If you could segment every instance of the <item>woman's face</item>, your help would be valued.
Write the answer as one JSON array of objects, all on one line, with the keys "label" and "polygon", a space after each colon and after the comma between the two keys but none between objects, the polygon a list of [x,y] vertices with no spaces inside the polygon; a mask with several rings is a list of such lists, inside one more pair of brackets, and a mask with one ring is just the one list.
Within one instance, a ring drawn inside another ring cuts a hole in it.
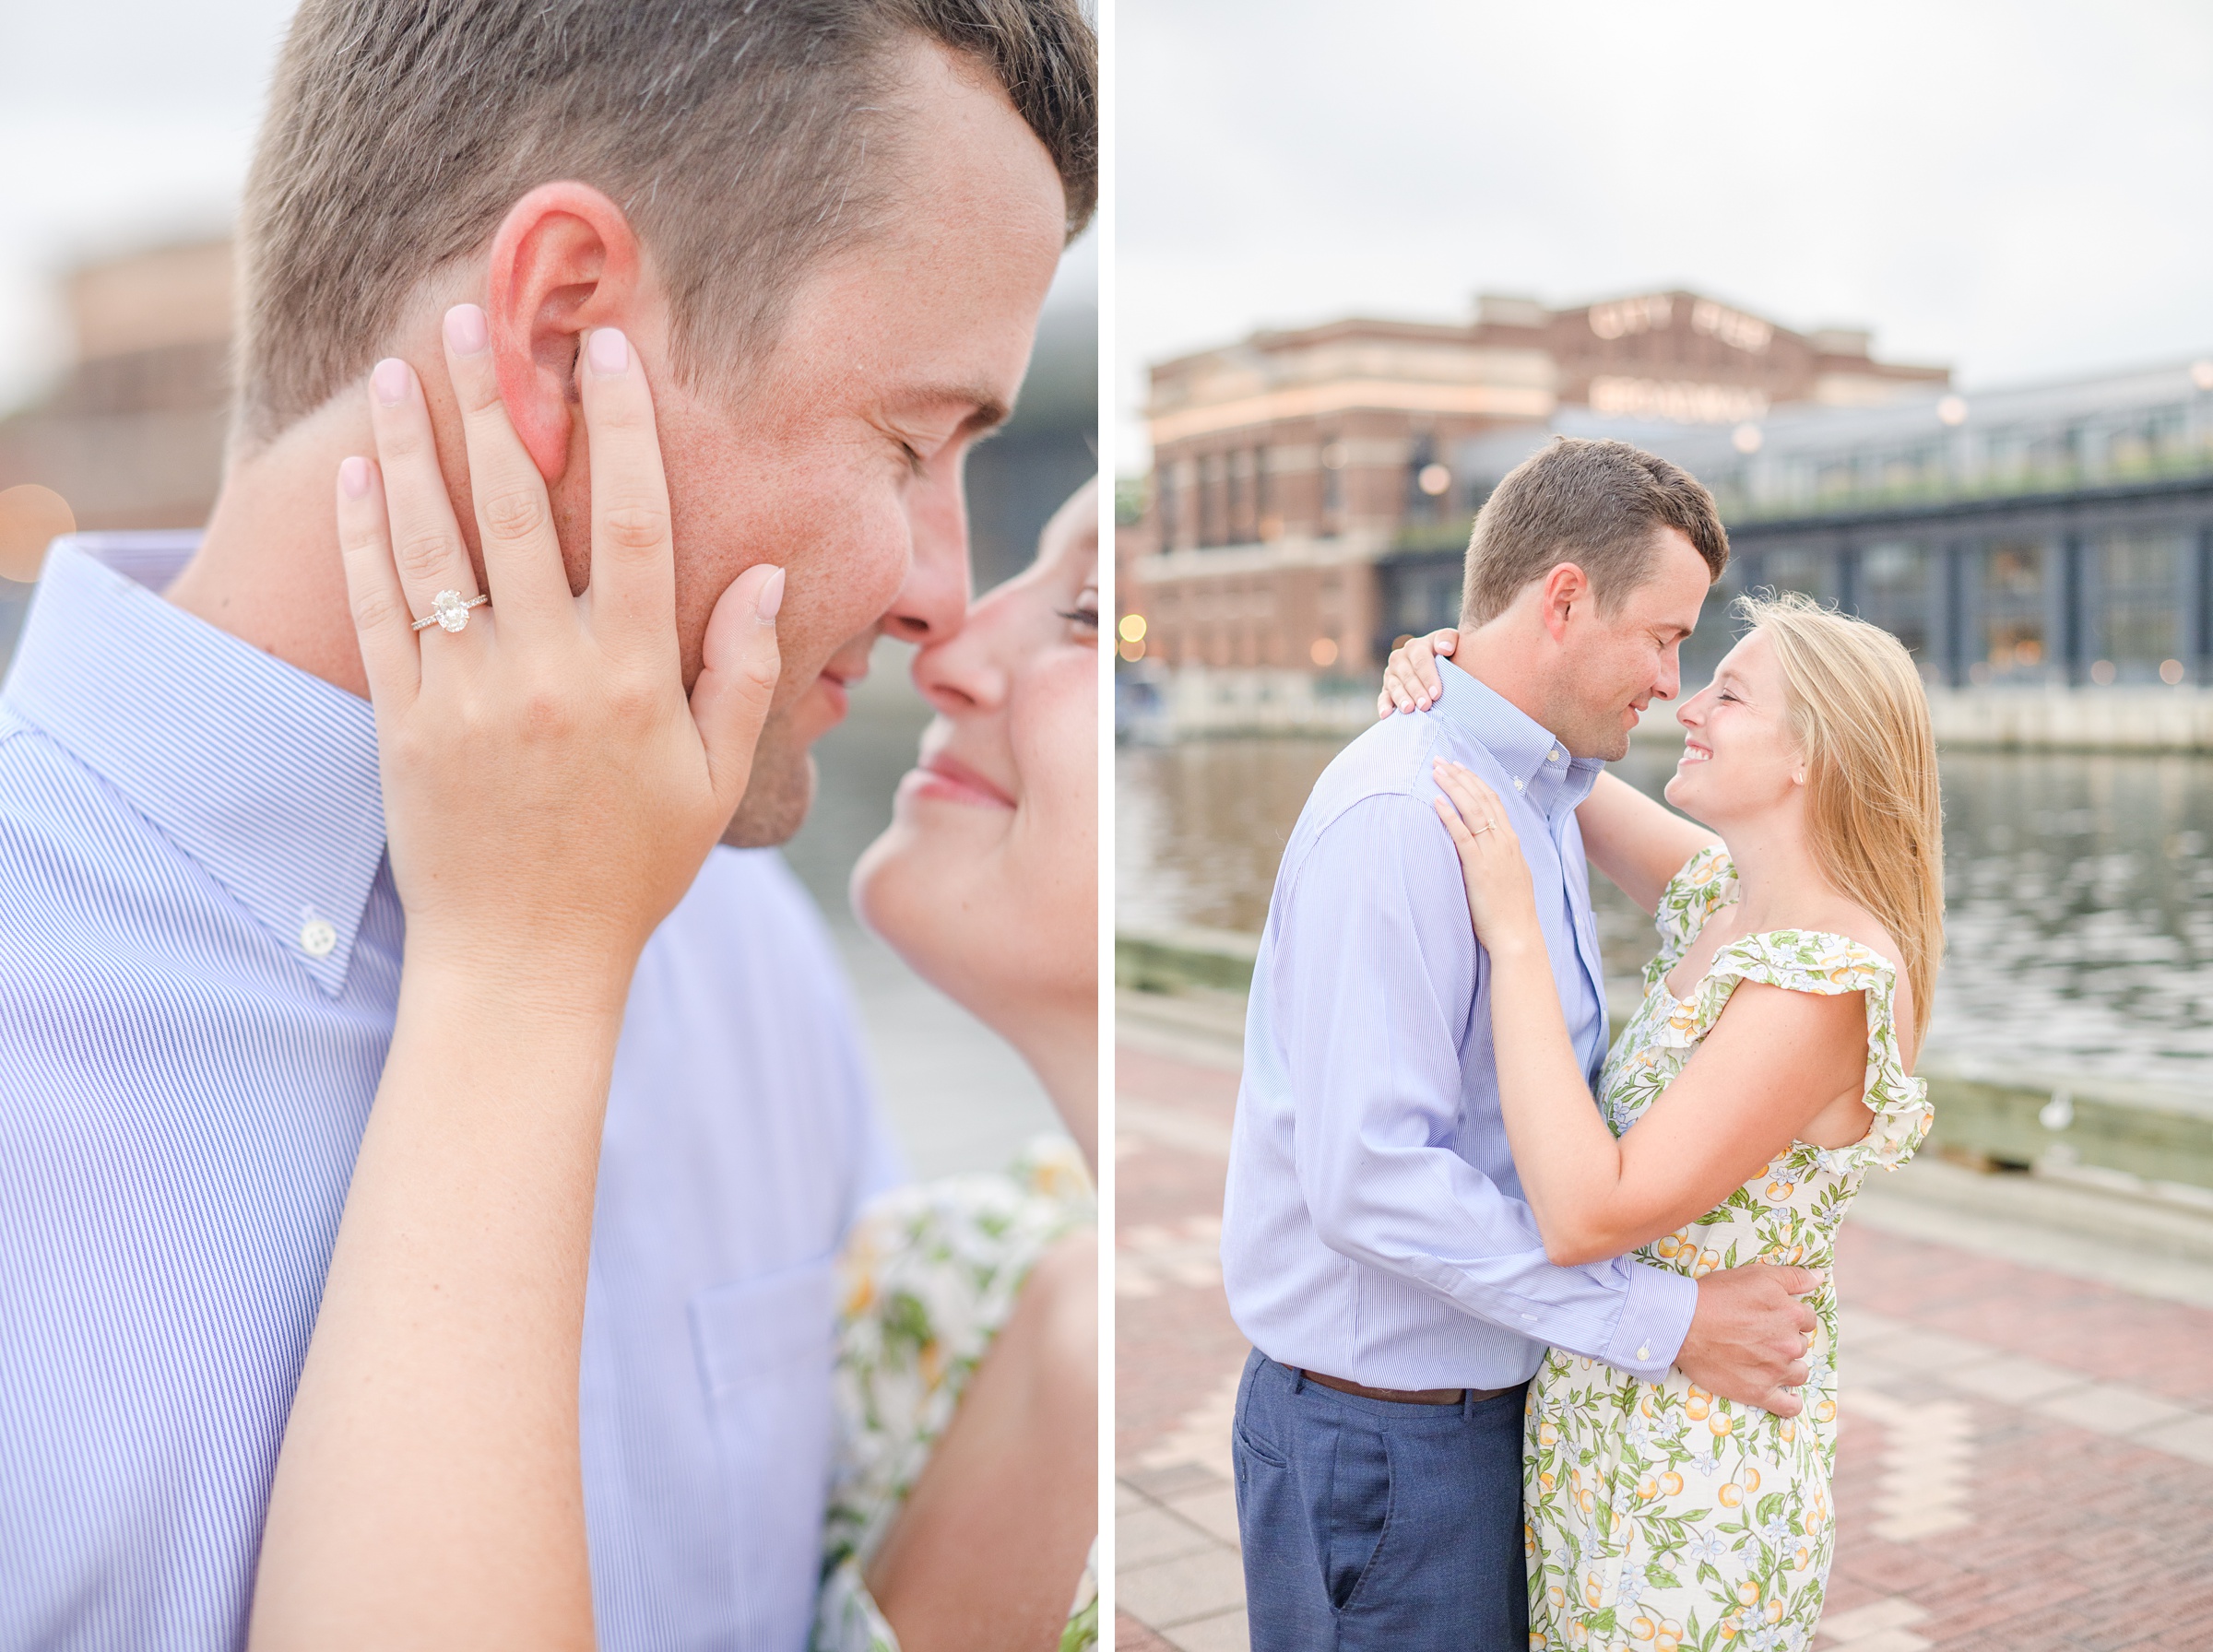
[{"label": "woman's face", "polygon": [[1676,716],[1686,731],[1684,754],[1663,794],[1671,804],[1709,826],[1725,830],[1730,822],[1748,820],[1785,803],[1802,791],[1805,767],[1786,706],[1784,672],[1769,641],[1756,629],[1736,644],[1718,666],[1712,681],[1681,706]]},{"label": "woman's face", "polygon": [[959,631],[917,655],[913,678],[938,714],[922,738],[919,764],[899,785],[892,825],[859,859],[851,883],[855,911],[923,975],[1020,1046],[1024,1024],[1056,1009],[1096,1016],[1098,611],[1095,482],[1067,502],[1047,527],[1035,563],[977,601]]}]

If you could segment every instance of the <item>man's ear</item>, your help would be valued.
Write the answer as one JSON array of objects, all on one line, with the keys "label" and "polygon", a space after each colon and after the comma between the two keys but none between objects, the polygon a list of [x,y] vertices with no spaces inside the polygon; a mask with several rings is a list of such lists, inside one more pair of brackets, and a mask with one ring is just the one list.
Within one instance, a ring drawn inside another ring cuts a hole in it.
[{"label": "man's ear", "polygon": [[1580,566],[1572,562],[1563,561],[1554,566],[1544,577],[1542,588],[1541,620],[1555,643],[1564,643],[1565,631],[1577,607],[1590,604],[1592,598],[1589,579]]},{"label": "man's ear", "polygon": [[622,211],[601,192],[572,180],[538,186],[517,201],[501,223],[492,242],[487,278],[487,312],[501,392],[511,423],[547,481],[558,480],[568,464],[577,396],[575,367],[583,336],[597,325],[628,325],[638,309],[641,262],[637,239]]}]

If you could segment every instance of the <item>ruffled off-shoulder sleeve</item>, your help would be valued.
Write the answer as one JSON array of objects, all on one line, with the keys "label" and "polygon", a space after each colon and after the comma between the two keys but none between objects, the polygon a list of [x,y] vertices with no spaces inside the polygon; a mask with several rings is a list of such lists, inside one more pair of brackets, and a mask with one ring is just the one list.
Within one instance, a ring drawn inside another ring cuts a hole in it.
[{"label": "ruffled off-shoulder sleeve", "polygon": [[1895,1021],[1896,971],[1890,961],[1861,943],[1832,933],[1784,930],[1746,937],[1722,948],[1690,1003],[1679,1007],[1661,1036],[1666,1043],[1697,1044],[1710,1031],[1739,981],[1751,981],[1789,990],[1830,995],[1857,991],[1864,994],[1867,1031],[1864,1101],[1875,1116],[1866,1136],[1846,1148],[1814,1150],[1824,1167],[1839,1174],[1876,1166],[1893,1170],[1904,1164],[1925,1138],[1933,1116],[1925,1080],[1907,1074],[1901,1058]]},{"label": "ruffled off-shoulder sleeve", "polygon": [[1655,926],[1660,940],[1660,950],[1646,967],[1644,984],[1648,992],[1679,961],[1713,914],[1736,899],[1737,879],[1734,867],[1723,845],[1711,844],[1695,853],[1664,888],[1655,909]]}]

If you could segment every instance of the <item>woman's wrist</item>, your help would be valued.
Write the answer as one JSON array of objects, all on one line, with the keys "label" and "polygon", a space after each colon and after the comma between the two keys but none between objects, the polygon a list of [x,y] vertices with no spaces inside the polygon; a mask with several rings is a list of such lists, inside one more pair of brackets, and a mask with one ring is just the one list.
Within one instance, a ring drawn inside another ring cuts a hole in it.
[{"label": "woman's wrist", "polygon": [[1488,934],[1478,935],[1495,962],[1521,962],[1544,956],[1547,950],[1544,939],[1533,910],[1510,914],[1494,923]]},{"label": "woman's wrist", "polygon": [[467,1007],[509,1019],[571,1026],[610,1020],[619,1025],[626,1006],[636,961],[635,953],[614,946],[547,947],[534,939],[518,942],[419,934],[411,925],[406,945],[402,992],[457,1009]]}]

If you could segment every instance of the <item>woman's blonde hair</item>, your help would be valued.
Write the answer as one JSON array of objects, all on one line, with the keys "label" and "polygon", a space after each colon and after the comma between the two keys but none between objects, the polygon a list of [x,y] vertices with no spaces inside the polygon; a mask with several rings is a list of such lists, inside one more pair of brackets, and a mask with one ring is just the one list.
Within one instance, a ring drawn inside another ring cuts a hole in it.
[{"label": "woman's blonde hair", "polygon": [[1896,637],[1872,624],[1825,608],[1804,594],[1741,596],[1735,610],[1770,642],[1784,671],[1787,712],[1806,761],[1810,841],[1819,866],[1838,891],[1865,908],[1885,926],[1903,954],[1913,1000],[1915,1048],[1927,1029],[1943,945],[1943,868],[1941,808],[1935,749],[1925,691],[1911,656]]}]

